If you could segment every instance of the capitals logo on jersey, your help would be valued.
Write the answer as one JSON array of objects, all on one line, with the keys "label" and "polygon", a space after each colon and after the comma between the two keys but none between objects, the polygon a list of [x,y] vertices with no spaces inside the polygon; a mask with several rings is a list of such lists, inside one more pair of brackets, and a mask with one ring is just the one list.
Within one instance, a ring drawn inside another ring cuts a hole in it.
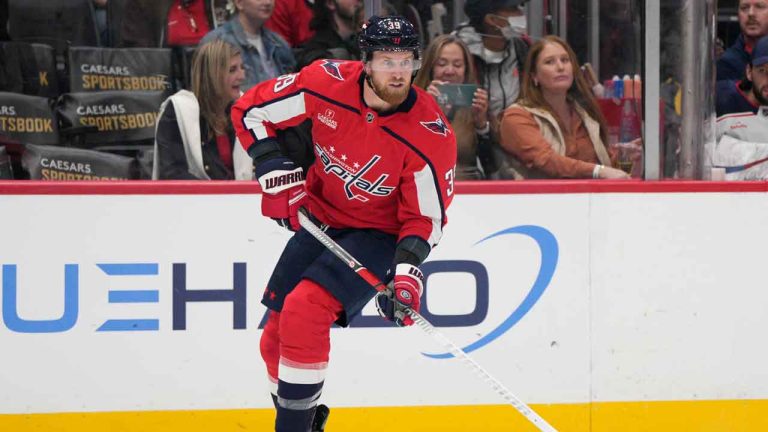
[{"label": "capitals logo on jersey", "polygon": [[390,195],[396,188],[383,183],[389,178],[389,174],[382,174],[374,181],[369,180],[364,177],[377,163],[382,157],[378,155],[375,155],[361,167],[359,163],[355,162],[351,167],[346,164],[347,156],[343,154],[340,158],[334,155],[335,149],[332,145],[327,151],[319,144],[315,142],[315,149],[323,165],[323,170],[326,174],[331,173],[341,180],[344,184],[343,189],[348,200],[358,200],[362,202],[368,202],[369,198],[361,194],[355,193],[356,190],[375,196],[381,197]]},{"label": "capitals logo on jersey", "polygon": [[425,122],[423,121],[419,123],[431,132],[445,137],[450,131],[443,119],[438,115],[436,120],[432,121]]},{"label": "capitals logo on jersey", "polygon": [[321,66],[327,74],[338,80],[343,81],[344,80],[339,69],[339,65],[341,62],[330,60],[324,60]]}]

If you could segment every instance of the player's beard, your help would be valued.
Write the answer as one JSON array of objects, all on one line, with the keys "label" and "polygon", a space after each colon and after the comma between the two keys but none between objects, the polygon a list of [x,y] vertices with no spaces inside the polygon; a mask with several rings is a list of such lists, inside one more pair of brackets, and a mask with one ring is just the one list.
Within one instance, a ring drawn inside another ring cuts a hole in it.
[{"label": "player's beard", "polygon": [[[382,83],[377,82],[376,78],[370,77],[370,83],[376,95],[390,105],[397,106],[404,102],[408,95],[410,88],[410,80],[406,77],[399,81],[393,81]],[[394,89],[388,86],[389,83],[396,83],[401,81],[404,85],[398,89]]]}]

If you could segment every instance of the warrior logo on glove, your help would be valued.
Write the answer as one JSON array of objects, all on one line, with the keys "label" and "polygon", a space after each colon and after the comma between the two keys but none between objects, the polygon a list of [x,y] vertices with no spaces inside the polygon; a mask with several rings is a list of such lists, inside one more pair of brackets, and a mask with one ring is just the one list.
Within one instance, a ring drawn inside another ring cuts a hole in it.
[{"label": "warrior logo on glove", "polygon": [[262,214],[273,219],[280,225],[292,231],[297,231],[300,227],[297,215],[298,209],[303,205],[307,198],[303,170],[287,158],[282,157],[269,160],[256,166],[256,172],[259,183],[263,188],[262,203]]},{"label": "warrior logo on glove", "polygon": [[413,324],[412,318],[405,312],[407,308],[419,313],[420,305],[420,298],[423,292],[423,274],[418,267],[404,263],[396,265],[396,274],[390,286],[385,290],[377,295],[376,300],[377,310],[382,317],[395,322],[399,326],[409,326]]},{"label": "warrior logo on glove", "polygon": [[277,175],[272,177],[264,178],[262,183],[264,190],[276,191],[278,187],[283,186],[291,186],[304,180],[304,176],[302,171],[295,171],[291,172]]}]

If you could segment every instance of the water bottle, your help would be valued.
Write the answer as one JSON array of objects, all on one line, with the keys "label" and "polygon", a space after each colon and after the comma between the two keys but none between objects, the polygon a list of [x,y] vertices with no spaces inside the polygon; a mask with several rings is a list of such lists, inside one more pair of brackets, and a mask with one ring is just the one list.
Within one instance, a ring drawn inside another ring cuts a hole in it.
[{"label": "water bottle", "polygon": [[638,99],[642,99],[642,81],[639,74],[635,74],[633,80],[633,89],[634,97]]},{"label": "water bottle", "polygon": [[613,80],[605,80],[603,85],[604,89],[604,98],[609,99],[614,97],[614,84]]},{"label": "water bottle", "polygon": [[623,102],[620,121],[620,134],[619,138],[620,142],[625,143],[629,142],[639,137],[639,129],[634,111],[634,102],[630,99],[625,99]]},{"label": "water bottle", "polygon": [[613,83],[613,92],[614,98],[616,98],[620,99],[624,97],[624,84],[623,80],[620,79],[618,75],[614,75],[612,79]]},{"label": "water bottle", "polygon": [[13,180],[13,173],[10,158],[6,152],[5,146],[0,146],[0,180]]},{"label": "water bottle", "polygon": [[634,90],[632,78],[630,77],[631,76],[627,74],[622,77],[624,92],[624,97],[627,98],[635,98],[634,94]]}]

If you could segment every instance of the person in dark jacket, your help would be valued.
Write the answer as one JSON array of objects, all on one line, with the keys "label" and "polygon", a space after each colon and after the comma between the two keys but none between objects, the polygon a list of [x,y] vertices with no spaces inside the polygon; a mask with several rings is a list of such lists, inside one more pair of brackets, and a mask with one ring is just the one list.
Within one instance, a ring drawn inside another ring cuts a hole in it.
[{"label": "person in dark jacket", "polygon": [[240,86],[245,77],[242,57],[238,48],[222,40],[215,40],[199,47],[193,57],[191,72],[192,91],[182,90],[171,96],[162,104],[156,132],[153,179],[221,180],[228,179],[252,179],[252,162],[240,145],[236,143],[228,107],[240,96]]},{"label": "person in dark jacket", "polygon": [[768,34],[768,0],[739,0],[738,16],[741,32],[735,43],[727,49],[717,62],[717,80],[741,80],[744,76],[746,67],[750,61],[753,48],[758,39]]},{"label": "person in dark jacket", "polygon": [[768,106],[768,36],[764,36],[758,40],[752,53],[753,57],[746,67],[744,79],[735,81],[731,80],[718,81],[716,87],[716,113],[718,117],[728,114],[749,112],[756,114],[761,106]]},{"label": "person in dark jacket", "polygon": [[346,60],[360,60],[360,53],[355,36],[361,26],[364,13],[363,5],[361,0],[316,0],[313,8],[314,16],[309,27],[315,32],[314,36],[307,41],[297,54],[297,65],[299,69],[319,59],[328,58]]},{"label": "person in dark jacket", "polygon": [[159,47],[161,42],[162,34],[165,27],[167,14],[174,0],[126,0],[121,25],[120,34],[121,46],[126,47]]}]

